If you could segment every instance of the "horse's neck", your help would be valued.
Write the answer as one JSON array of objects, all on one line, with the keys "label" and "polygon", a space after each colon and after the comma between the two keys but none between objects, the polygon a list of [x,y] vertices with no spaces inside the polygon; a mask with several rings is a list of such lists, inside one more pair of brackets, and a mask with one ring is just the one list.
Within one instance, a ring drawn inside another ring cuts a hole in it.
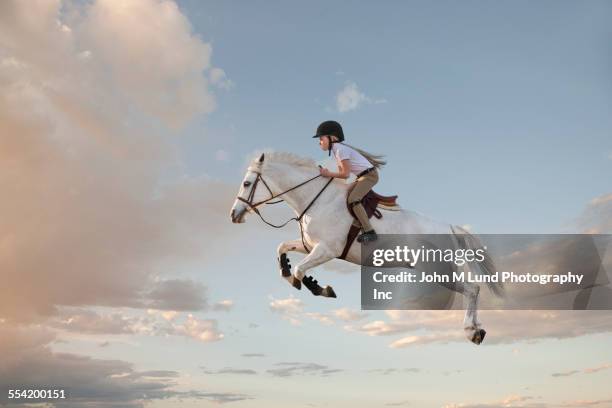
[{"label": "horse's neck", "polygon": [[[313,169],[289,165],[290,164],[270,164],[271,176],[270,180],[275,195],[288,190],[311,178],[315,177],[318,173],[318,169]],[[297,215],[301,214],[323,188],[330,179],[321,177],[313,180],[282,195],[282,197]],[[326,188],[330,190],[340,188],[333,182]],[[316,200],[322,202],[326,200],[321,196]]]}]

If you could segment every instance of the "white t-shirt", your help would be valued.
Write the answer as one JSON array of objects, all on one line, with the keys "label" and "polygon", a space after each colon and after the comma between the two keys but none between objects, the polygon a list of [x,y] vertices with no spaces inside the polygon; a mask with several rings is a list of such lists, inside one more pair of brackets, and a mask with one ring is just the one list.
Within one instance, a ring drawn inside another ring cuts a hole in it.
[{"label": "white t-shirt", "polygon": [[351,173],[356,175],[369,168],[373,165],[361,154],[352,148],[348,146],[344,145],[340,143],[333,143],[332,147],[332,151],[337,162],[339,167],[342,160],[347,160],[348,158],[351,168]]}]

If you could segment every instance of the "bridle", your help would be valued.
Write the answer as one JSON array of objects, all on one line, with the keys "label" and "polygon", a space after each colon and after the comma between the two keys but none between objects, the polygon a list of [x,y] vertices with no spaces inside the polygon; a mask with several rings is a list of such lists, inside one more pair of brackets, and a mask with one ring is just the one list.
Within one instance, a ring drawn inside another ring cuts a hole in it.
[{"label": "bridle", "polygon": [[[239,196],[236,198],[240,201],[243,202],[254,212],[259,216],[264,223],[275,228],[281,228],[287,225],[291,221],[296,220],[300,226],[301,237],[303,246],[308,253],[310,252],[306,246],[304,241],[303,228],[301,222],[302,218],[333,180],[332,177],[315,196],[301,213],[296,217],[291,218],[279,225],[272,224],[265,219],[260,212],[257,207],[263,204],[276,204],[285,201],[282,199],[277,201],[271,202],[270,201],[298,188],[322,176],[319,174],[296,185],[278,194],[274,194],[260,172],[259,171],[251,170],[253,172],[257,174],[247,198],[245,199]],[[270,194],[269,198],[254,203],[253,201],[258,184],[260,180],[266,188]]]}]

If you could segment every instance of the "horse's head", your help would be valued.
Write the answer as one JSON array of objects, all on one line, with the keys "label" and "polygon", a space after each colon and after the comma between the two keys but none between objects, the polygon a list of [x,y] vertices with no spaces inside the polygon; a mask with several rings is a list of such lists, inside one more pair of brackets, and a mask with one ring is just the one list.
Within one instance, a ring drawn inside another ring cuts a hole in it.
[{"label": "horse's head", "polygon": [[243,223],[247,212],[252,212],[257,211],[256,208],[257,203],[268,198],[272,195],[270,190],[261,177],[264,159],[264,154],[261,154],[259,159],[253,161],[247,170],[239,190],[238,194],[230,212],[230,216],[233,223]]}]

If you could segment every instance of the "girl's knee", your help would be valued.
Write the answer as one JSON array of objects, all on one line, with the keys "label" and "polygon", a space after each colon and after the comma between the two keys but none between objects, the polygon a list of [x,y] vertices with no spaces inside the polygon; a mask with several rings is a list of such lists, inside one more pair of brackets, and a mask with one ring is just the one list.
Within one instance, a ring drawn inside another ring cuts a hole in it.
[{"label": "girl's knee", "polygon": [[360,191],[354,191],[357,189],[353,189],[349,195],[348,196],[348,202],[351,203],[356,202],[360,202],[365,194],[361,194]]},{"label": "girl's knee", "polygon": [[362,197],[359,197],[356,193],[355,195],[351,194],[349,194],[347,201],[350,204],[361,201]]}]

